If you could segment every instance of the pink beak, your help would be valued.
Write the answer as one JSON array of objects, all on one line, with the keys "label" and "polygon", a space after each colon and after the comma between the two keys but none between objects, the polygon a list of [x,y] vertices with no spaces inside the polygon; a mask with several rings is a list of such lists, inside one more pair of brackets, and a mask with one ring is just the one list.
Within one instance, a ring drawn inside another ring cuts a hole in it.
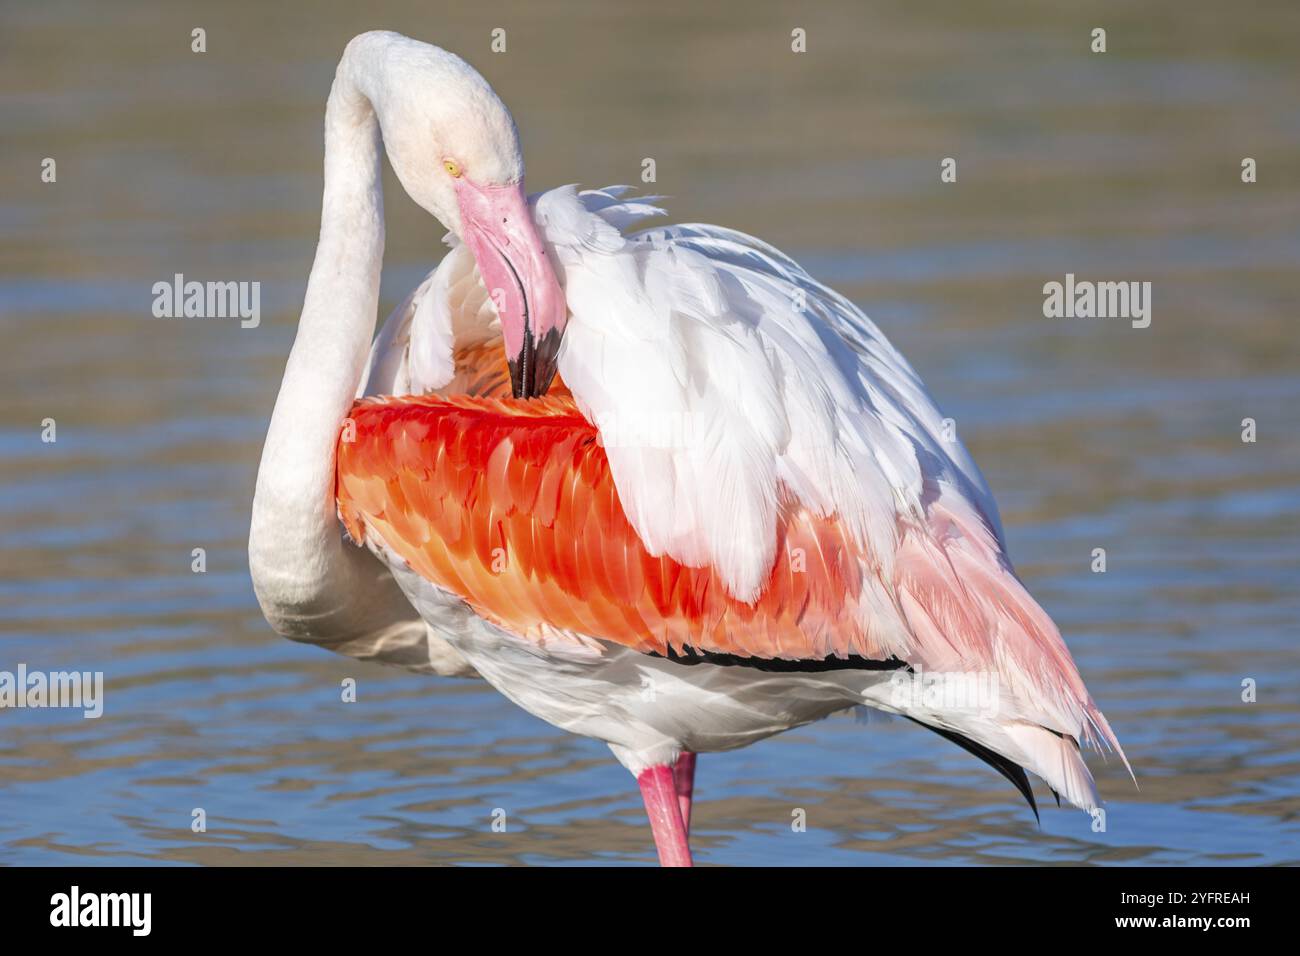
[{"label": "pink beak", "polygon": [[481,277],[497,309],[500,319],[514,395],[517,399],[539,396],[546,393],[555,373],[557,355],[568,314],[563,292],[534,223],[522,183],[502,186],[480,186],[463,177],[456,180],[455,186],[462,223],[462,237],[474,255]]}]

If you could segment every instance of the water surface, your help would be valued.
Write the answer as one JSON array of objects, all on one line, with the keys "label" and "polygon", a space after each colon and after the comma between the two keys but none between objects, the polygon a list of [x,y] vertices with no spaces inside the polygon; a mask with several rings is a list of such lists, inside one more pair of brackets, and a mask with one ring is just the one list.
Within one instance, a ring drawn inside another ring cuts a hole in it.
[{"label": "water surface", "polygon": [[[676,219],[725,223],[776,243],[860,303],[913,362],[980,463],[1000,501],[1013,557],[1032,591],[1055,618],[1139,774],[1136,790],[1116,762],[1093,761],[1109,810],[1103,833],[1082,813],[1044,808],[1041,829],[1005,781],[970,756],[907,722],[842,716],[700,764],[694,846],[703,864],[1268,864],[1300,862],[1300,667],[1295,648],[1300,606],[1300,452],[1296,261],[1300,260],[1300,11],[1290,5],[1105,4],[1054,13],[1027,5],[826,4],[793,14],[779,2],[750,4],[76,4],[49,0],[0,12],[0,275],[4,384],[0,394],[0,668],[103,670],[108,691],[102,720],[60,710],[0,710],[0,862],[23,864],[647,863],[654,853],[634,782],[600,744],[559,733],[483,687],[361,664],[274,637],[256,609],[243,553],[256,463],[313,251],[318,216],[322,110],[336,56],[353,33],[383,25],[443,44],[478,64],[517,114],[534,187],[635,181],[650,156]],[[1153,324],[1043,318],[1042,285],[1065,275],[1153,282]],[[180,271],[189,279],[261,281],[263,322],[153,320],[151,286]],[[397,302],[440,253],[440,230],[389,179],[385,310]],[[1089,29],[1107,26],[1109,53],[1088,52]],[[938,182],[942,157],[958,159],[958,183]],[[788,52],[792,27],[808,30],[808,53]],[[495,26],[508,29],[507,54],[487,51]],[[1259,182],[1240,182],[1242,157],[1258,160]],[[42,158],[57,158],[57,183],[40,182]],[[189,51],[193,27],[207,29],[207,53]],[[44,418],[57,420],[57,443],[40,442]],[[1257,420],[1258,441],[1241,442],[1242,419]],[[358,702],[342,703],[340,683],[357,680]],[[1106,573],[1090,570],[1094,548],[1107,551]],[[1257,703],[1241,701],[1245,679],[1258,681]],[[206,811],[207,833],[190,830],[194,808]],[[192,573],[192,549],[202,547],[208,570]]]}]

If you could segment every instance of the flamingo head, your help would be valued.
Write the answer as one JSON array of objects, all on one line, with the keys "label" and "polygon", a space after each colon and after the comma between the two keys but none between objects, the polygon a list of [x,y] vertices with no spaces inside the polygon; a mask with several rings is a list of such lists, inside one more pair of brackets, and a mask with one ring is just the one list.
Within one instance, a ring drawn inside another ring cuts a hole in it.
[{"label": "flamingo head", "polygon": [[515,398],[542,396],[550,385],[567,316],[565,297],[534,219],[524,187],[524,168],[517,128],[507,108],[482,76],[463,60],[436,47],[387,33],[382,89],[371,93],[390,161],[406,192],[468,246],[499,317]]}]

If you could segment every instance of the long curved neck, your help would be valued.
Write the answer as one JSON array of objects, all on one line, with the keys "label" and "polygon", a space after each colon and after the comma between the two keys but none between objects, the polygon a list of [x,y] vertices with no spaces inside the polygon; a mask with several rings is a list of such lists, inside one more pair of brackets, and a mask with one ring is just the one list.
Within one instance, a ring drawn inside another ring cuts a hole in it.
[{"label": "long curved neck", "polygon": [[394,608],[392,583],[377,584],[373,558],[341,540],[334,496],[335,445],[362,375],[376,319],[384,242],[380,132],[368,87],[378,74],[375,53],[359,46],[349,47],[339,65],[326,109],[324,183],[320,237],[297,332],[272,417],[258,473],[250,533],[249,558],[255,591],[270,624],[283,635],[318,642],[339,640],[376,625],[377,603]]}]

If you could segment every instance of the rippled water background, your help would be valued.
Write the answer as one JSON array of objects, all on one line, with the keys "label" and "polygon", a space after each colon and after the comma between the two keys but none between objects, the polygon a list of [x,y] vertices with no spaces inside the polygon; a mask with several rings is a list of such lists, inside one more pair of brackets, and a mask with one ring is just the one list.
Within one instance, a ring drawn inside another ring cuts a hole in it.
[{"label": "rippled water background", "polygon": [[[654,853],[634,783],[601,745],[552,730],[483,687],[360,664],[275,638],[258,614],[245,564],[247,516],[259,449],[300,303],[318,224],[322,110],[336,56],[354,32],[388,26],[448,46],[480,67],[518,116],[534,187],[634,181],[650,156],[676,219],[716,221],[764,236],[860,302],[916,366],[979,460],[1001,503],[1014,560],[1061,629],[1139,773],[1136,791],[1113,760],[1094,763],[1110,814],[1103,834],[1082,813],[1044,808],[1041,829],[1006,783],[973,758],[907,722],[838,717],[741,751],[701,759],[694,847],[703,864],[1294,863],[1300,860],[1300,598],[1300,353],[1296,331],[1300,252],[1300,10],[1292,4],[1091,3],[1053,12],[1027,4],[825,4],[789,12],[780,4],[377,3],[80,4],[51,0],[0,7],[0,363],[0,668],[104,670],[108,695],[102,720],[67,711],[0,710],[0,863],[647,863]],[[151,285],[179,271],[191,279],[261,281],[263,324],[150,318]],[[1041,286],[1065,275],[1153,282],[1153,324],[1043,318]],[[390,179],[385,310],[433,263],[441,230]],[[1091,27],[1107,27],[1109,53],[1088,52]],[[958,183],[938,183],[943,156],[958,158]],[[508,53],[489,54],[489,30],[507,28]],[[808,54],[788,52],[793,26],[808,29]],[[1241,157],[1258,160],[1259,183],[1240,183]],[[193,27],[207,29],[207,54],[189,52]],[[45,156],[57,158],[57,184],[39,181]],[[340,702],[344,677],[359,682],[358,703]],[[192,548],[207,549],[207,573],[191,573]],[[194,807],[207,811],[208,833],[190,832]],[[45,417],[57,419],[57,443],[39,441]],[[1258,702],[1241,702],[1244,678],[1258,680]],[[1108,551],[1107,573],[1089,571],[1096,547]],[[1257,443],[1239,439],[1245,417],[1258,421]],[[807,833],[790,830],[795,807],[808,811]],[[506,833],[489,828],[495,809],[507,812]]]}]

